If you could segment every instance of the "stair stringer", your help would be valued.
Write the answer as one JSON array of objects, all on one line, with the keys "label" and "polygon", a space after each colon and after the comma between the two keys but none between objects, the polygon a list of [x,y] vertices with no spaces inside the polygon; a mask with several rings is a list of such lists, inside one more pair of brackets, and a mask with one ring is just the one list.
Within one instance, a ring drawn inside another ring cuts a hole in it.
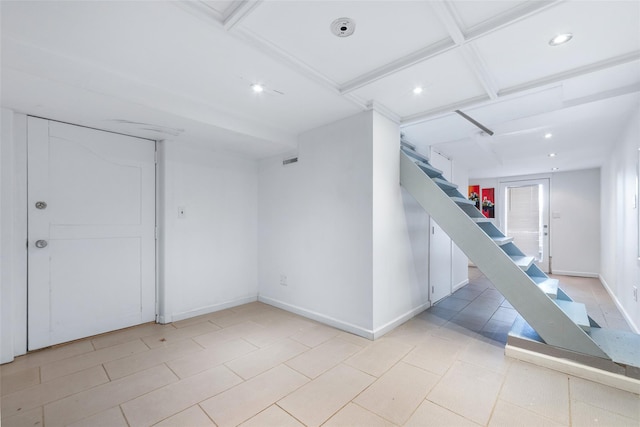
[{"label": "stair stringer", "polygon": [[400,183],[451,238],[466,255],[485,275],[547,344],[580,353],[607,359],[611,358],[543,292],[537,286],[481,228],[430,178],[419,168],[409,156],[400,152]]}]

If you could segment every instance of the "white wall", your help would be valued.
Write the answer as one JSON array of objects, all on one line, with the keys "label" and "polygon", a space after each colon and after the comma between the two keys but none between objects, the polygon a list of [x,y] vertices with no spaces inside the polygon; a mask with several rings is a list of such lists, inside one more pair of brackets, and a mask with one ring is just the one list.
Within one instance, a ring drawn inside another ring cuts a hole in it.
[{"label": "white wall", "polygon": [[601,170],[601,233],[602,245],[600,261],[601,265],[601,279],[616,301],[618,306],[637,333],[640,333],[640,303],[633,299],[633,286],[640,288],[640,261],[638,257],[638,216],[637,197],[638,150],[640,149],[640,108],[636,108],[627,126],[621,133],[609,158]]},{"label": "white wall", "polygon": [[26,335],[27,256],[25,243],[27,238],[26,207],[26,116],[14,113],[7,109],[1,109],[0,159],[1,168],[0,197],[2,208],[2,215],[0,223],[0,303],[1,307],[0,350],[0,363],[11,361],[14,355],[25,354],[27,334]]},{"label": "white wall", "polygon": [[[161,321],[165,323],[182,319],[257,300],[258,287],[257,280],[257,162],[215,152],[201,146],[166,141],[161,143],[160,166],[164,191],[161,195],[161,237],[160,264],[162,281],[160,291]],[[185,218],[178,218],[178,207],[185,207]]]},{"label": "white wall", "polygon": [[551,236],[552,269],[555,274],[586,276],[597,277],[600,271],[600,169],[587,169],[553,174],[551,185],[551,222],[550,226]]},{"label": "white wall", "polygon": [[374,112],[373,117],[373,310],[373,321],[374,337],[380,336],[428,307],[428,285],[429,217],[420,205],[399,184],[399,159],[400,137],[398,125],[379,114]]},{"label": "white wall", "polygon": [[[479,185],[483,188],[496,188],[496,212],[495,225],[502,230],[502,208],[504,200],[503,194],[498,194],[502,182],[543,178],[550,178],[550,254],[552,258],[551,273],[591,277],[597,277],[600,270],[600,239],[599,235],[600,213],[599,208],[600,204],[599,169],[590,169],[540,175],[531,175],[512,177],[502,177],[486,179],[469,178],[469,185]],[[553,219],[553,212],[559,213],[560,217]]]},{"label": "white wall", "polygon": [[[301,134],[299,140],[298,163],[282,166],[282,156],[265,159],[259,162],[259,291],[261,300],[321,321],[363,336],[372,335],[372,148],[372,112],[366,112]],[[286,277],[286,287],[281,284],[282,276]]]}]

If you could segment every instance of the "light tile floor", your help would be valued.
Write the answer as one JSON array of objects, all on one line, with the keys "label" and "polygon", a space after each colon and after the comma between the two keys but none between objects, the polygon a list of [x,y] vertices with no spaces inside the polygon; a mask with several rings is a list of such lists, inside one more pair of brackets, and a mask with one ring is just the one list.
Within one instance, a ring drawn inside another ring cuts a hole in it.
[{"label": "light tile floor", "polygon": [[[1,367],[2,426],[225,426],[479,426],[640,426],[640,396],[505,357],[503,345],[516,312],[476,268],[469,269],[471,283],[374,343],[258,302],[168,325],[148,324],[25,355]],[[592,316],[604,327],[628,328],[597,279],[560,277],[562,288],[575,299],[586,303]]]}]

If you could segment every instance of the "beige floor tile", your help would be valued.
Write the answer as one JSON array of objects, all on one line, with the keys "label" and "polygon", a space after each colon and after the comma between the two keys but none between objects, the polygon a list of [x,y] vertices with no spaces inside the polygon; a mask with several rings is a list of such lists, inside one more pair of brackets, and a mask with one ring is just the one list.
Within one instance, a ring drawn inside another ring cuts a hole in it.
[{"label": "beige floor tile", "polygon": [[440,378],[439,376],[405,363],[401,362],[390,369],[356,398],[353,402],[396,424],[400,425],[406,422]]},{"label": "beige floor tile", "polygon": [[360,346],[351,343],[338,338],[334,338],[286,362],[286,364],[299,372],[312,379],[334,367],[352,355],[361,350]]},{"label": "beige floor tile", "polygon": [[511,364],[512,360],[504,355],[505,350],[503,344],[488,340],[474,340],[458,354],[457,358],[462,361],[480,366],[491,370],[498,373],[505,373]]},{"label": "beige floor tile", "polygon": [[33,367],[7,374],[1,376],[1,395],[4,396],[23,389],[29,388],[40,383],[40,367]]},{"label": "beige floor tile", "polygon": [[67,397],[44,406],[45,422],[47,427],[64,426],[94,415],[132,399],[173,382],[177,381],[176,377],[166,366],[162,365],[93,388],[87,391]]},{"label": "beige floor tile", "polygon": [[429,321],[422,318],[414,317],[384,336],[386,337],[396,339],[411,345],[417,345],[429,337],[431,331],[439,327],[439,326]]},{"label": "beige floor tile", "polygon": [[308,350],[309,347],[290,339],[285,339],[271,345],[252,352],[226,363],[227,368],[228,367],[244,379],[248,379],[266,371]]},{"label": "beige floor tile", "polygon": [[343,331],[337,335],[337,338],[346,341],[364,348],[372,344],[374,341],[354,334],[347,332]]},{"label": "beige floor tile", "polygon": [[216,427],[214,423],[198,405],[195,405],[177,414],[170,417],[155,425],[155,427]]},{"label": "beige floor tile", "polygon": [[145,324],[120,330],[97,336],[92,338],[91,342],[96,350],[128,342],[140,338],[161,333],[166,330],[176,329],[170,324],[164,325],[152,323]]},{"label": "beige floor tile", "polygon": [[412,350],[413,346],[397,341],[385,338],[379,339],[347,360],[345,363],[371,375],[378,377],[385,372]]},{"label": "beige floor tile", "polygon": [[213,318],[213,313],[208,313],[210,314],[206,314],[189,318],[171,323],[175,328],[181,328],[194,325],[200,323],[207,322]]},{"label": "beige floor tile", "polygon": [[43,407],[39,407],[34,409],[22,412],[18,415],[2,419],[1,424],[4,427],[41,427],[44,425],[43,418]]},{"label": "beige floor tile", "polygon": [[128,422],[131,427],[152,425],[172,415],[180,412],[206,399],[216,395],[242,382],[240,378],[223,365],[160,388],[123,404],[122,408]]},{"label": "beige floor tile", "polygon": [[373,413],[353,403],[349,403],[326,422],[323,427],[393,427],[396,425],[384,419]]},{"label": "beige floor tile", "polygon": [[76,372],[114,360],[132,355],[138,353],[150,350],[141,340],[135,340],[125,343],[109,347],[89,353],[82,354],[46,364],[41,367],[41,380],[44,382]]},{"label": "beige floor tile", "polygon": [[150,348],[160,347],[163,346],[187,339],[195,337],[216,331],[220,329],[217,325],[209,322],[203,322],[181,328],[166,329],[160,333],[141,338]]},{"label": "beige floor tile", "polygon": [[2,396],[2,418],[6,417],[16,415],[21,411],[29,410],[55,401],[89,389],[101,384],[107,383],[109,379],[102,366],[96,366],[86,370],[55,379],[51,381],[28,388],[6,396]]},{"label": "beige floor tile", "polygon": [[439,375],[443,375],[455,361],[459,353],[464,349],[464,345],[433,335],[429,335],[424,341],[405,356],[402,360],[407,363],[421,368]]},{"label": "beige floor tile", "polygon": [[79,421],[70,425],[69,427],[128,427],[128,425],[119,406],[101,412],[97,414]]},{"label": "beige floor tile", "polygon": [[256,347],[241,339],[233,339],[217,347],[210,348],[187,355],[166,363],[180,378],[185,378],[214,367],[256,350]]},{"label": "beige floor tile", "polygon": [[229,309],[222,312],[218,312],[208,320],[211,322],[223,328],[231,327],[251,320],[252,314],[251,312],[245,313],[240,313],[236,312],[231,309]]},{"label": "beige floor tile", "polygon": [[318,377],[278,402],[279,406],[307,426],[318,426],[324,422],[372,383],[375,378],[354,368],[341,364]]},{"label": "beige floor tile", "polygon": [[427,426],[448,427],[476,427],[480,425],[459,415],[433,403],[429,401],[423,401],[421,404],[404,426],[407,427],[423,427]]},{"label": "beige floor tile", "polygon": [[598,426],[617,427],[638,427],[638,421],[582,402],[578,401],[572,401],[571,412],[572,425],[582,427]]},{"label": "beige floor tile", "polygon": [[491,427],[512,427],[516,425],[524,427],[563,427],[565,425],[544,417],[521,407],[517,406],[499,399],[495,407],[488,426]]},{"label": "beige floor tile", "polygon": [[155,348],[142,353],[137,353],[133,355],[105,363],[104,366],[111,380],[118,379],[136,372],[142,371],[165,362],[177,359],[196,352],[202,351],[202,347],[197,344],[192,340],[188,339],[173,344]]},{"label": "beige floor tile", "polygon": [[501,399],[539,414],[562,424],[569,424],[569,380],[567,375],[544,368],[539,367],[526,363],[515,361],[511,366],[506,376],[504,384],[500,394]]},{"label": "beige floor tile", "polygon": [[315,347],[338,335],[342,331],[328,326],[318,324],[299,332],[291,336],[291,338],[309,347]]},{"label": "beige floor tile", "polygon": [[277,401],[306,383],[308,379],[302,375],[283,365],[281,365],[244,382],[216,396],[204,401],[200,405],[214,422],[220,427],[235,426],[251,418]]},{"label": "beige floor tile", "polygon": [[286,323],[278,322],[274,325],[267,325],[261,330],[255,331],[246,335],[244,338],[250,343],[259,347],[265,347],[290,336],[298,333],[300,329],[296,324],[285,322]]},{"label": "beige floor tile", "polygon": [[251,321],[245,321],[225,328],[218,331],[201,335],[193,338],[196,342],[204,347],[214,347],[224,342],[234,339],[242,338],[253,332],[264,329],[265,327]]},{"label": "beige floor tile", "polygon": [[94,348],[89,340],[85,341],[80,341],[62,345],[49,349],[38,351],[21,356],[15,358],[13,362],[3,365],[0,370],[2,376],[14,373],[18,371],[51,363],[75,356],[94,352]]},{"label": "beige floor tile", "polygon": [[441,380],[427,396],[428,400],[477,423],[483,425],[487,423],[499,392],[503,376],[492,371],[480,368],[478,366],[459,361],[457,360]]},{"label": "beige floor tile", "polygon": [[239,425],[242,427],[303,427],[305,426],[276,405],[272,405],[252,418]]},{"label": "beige floor tile", "polygon": [[579,378],[574,377],[570,377],[569,383],[570,387],[570,395],[572,400],[577,400],[590,405],[595,406],[608,411],[617,413],[623,416],[636,420],[640,426],[640,395],[631,393]]}]

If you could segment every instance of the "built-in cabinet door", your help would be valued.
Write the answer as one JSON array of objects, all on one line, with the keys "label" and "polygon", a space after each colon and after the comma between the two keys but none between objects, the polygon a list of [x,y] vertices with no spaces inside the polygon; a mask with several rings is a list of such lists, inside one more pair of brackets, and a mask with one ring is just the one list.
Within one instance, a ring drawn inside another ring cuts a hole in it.
[{"label": "built-in cabinet door", "polygon": [[[433,304],[451,294],[452,290],[452,243],[451,239],[438,225],[433,219],[430,219],[429,260],[429,271],[430,301]],[[452,173],[452,165],[449,159],[432,150],[431,154],[430,163],[436,168],[443,172],[443,177],[450,181]]]},{"label": "built-in cabinet door", "polygon": [[155,320],[155,142],[31,117],[28,121],[28,346],[31,350]]}]

